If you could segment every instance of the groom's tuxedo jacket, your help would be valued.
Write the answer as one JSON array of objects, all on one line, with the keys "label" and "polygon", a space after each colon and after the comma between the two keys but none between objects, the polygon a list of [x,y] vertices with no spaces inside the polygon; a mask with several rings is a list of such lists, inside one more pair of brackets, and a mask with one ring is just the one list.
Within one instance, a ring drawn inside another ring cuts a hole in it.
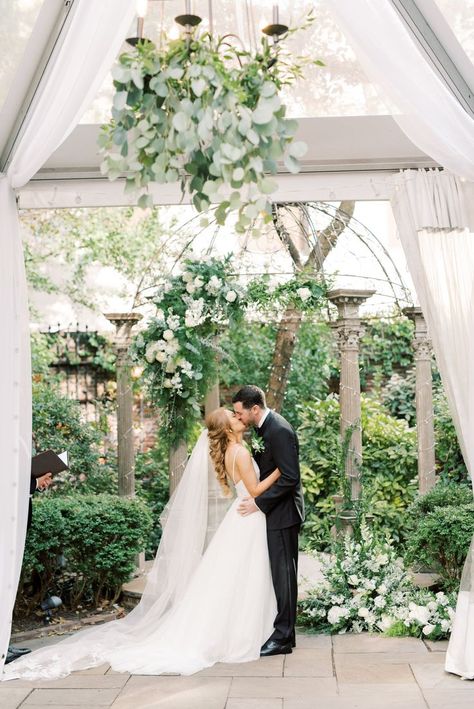
[{"label": "groom's tuxedo jacket", "polygon": [[269,530],[283,529],[301,523],[304,519],[304,505],[300,477],[299,458],[299,443],[295,432],[288,422],[280,415],[274,411],[270,411],[261,427],[257,432],[263,439],[265,449],[261,452],[256,452],[254,456],[260,470],[260,479],[263,480],[278,467],[282,475],[270,488],[255,499],[256,504],[266,516],[267,526]]}]

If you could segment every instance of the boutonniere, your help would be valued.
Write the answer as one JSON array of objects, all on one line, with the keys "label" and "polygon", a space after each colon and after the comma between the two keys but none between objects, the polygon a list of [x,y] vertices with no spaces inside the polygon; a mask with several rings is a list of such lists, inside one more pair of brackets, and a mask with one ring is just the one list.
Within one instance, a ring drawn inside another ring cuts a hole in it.
[{"label": "boutonniere", "polygon": [[251,447],[253,452],[257,453],[261,453],[264,451],[265,445],[265,444],[262,438],[258,436],[259,435],[255,432],[254,432],[251,437],[251,442],[250,440]]}]

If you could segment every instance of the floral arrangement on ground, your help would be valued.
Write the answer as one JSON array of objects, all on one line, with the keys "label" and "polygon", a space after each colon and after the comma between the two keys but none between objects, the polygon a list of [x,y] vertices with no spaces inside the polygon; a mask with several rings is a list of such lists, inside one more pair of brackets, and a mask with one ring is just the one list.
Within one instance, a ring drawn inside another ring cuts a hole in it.
[{"label": "floral arrangement on ground", "polygon": [[427,589],[421,589],[413,585],[401,560],[390,542],[377,540],[366,525],[362,523],[358,540],[347,536],[344,541],[336,544],[333,556],[323,560],[323,582],[309,592],[308,596],[299,603],[299,622],[317,632],[334,633],[357,632],[383,632],[389,635],[406,635],[436,640],[449,637],[455,610],[456,594],[435,593]]}]

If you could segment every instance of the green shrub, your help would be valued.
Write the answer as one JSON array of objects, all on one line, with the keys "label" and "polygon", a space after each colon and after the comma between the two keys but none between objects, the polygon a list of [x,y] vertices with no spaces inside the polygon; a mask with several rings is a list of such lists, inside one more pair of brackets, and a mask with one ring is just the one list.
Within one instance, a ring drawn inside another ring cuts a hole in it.
[{"label": "green shrub", "polygon": [[36,451],[42,451],[50,448],[57,452],[67,450],[69,454],[70,470],[66,471],[55,478],[54,489],[62,494],[73,492],[113,492],[117,489],[116,474],[112,466],[102,462],[99,446],[103,437],[94,425],[83,421],[79,403],[62,395],[54,383],[40,379],[33,385],[33,434]]},{"label": "green shrub", "polygon": [[404,317],[399,316],[394,318],[377,318],[368,322],[365,333],[361,340],[360,362],[361,368],[361,383],[363,387],[372,380],[376,385],[391,377],[394,371],[408,369],[413,363],[413,349],[412,345],[413,333],[413,323]]},{"label": "green shrub", "polygon": [[29,599],[31,605],[39,602],[47,592],[56,592],[73,606],[78,602],[98,604],[102,598],[115,600],[120,592],[121,585],[129,579],[135,567],[135,556],[144,549],[151,527],[151,514],[144,503],[136,499],[121,498],[110,495],[81,495],[73,497],[52,496],[48,494],[34,500],[32,525],[27,536],[19,594],[19,604]]},{"label": "green shrub", "polygon": [[441,389],[435,393],[434,399],[435,417],[434,421],[435,425],[435,442],[436,464],[437,472],[443,480],[458,482],[469,482],[469,477],[462,454],[454,425],[446,397]]},{"label": "green shrub", "polygon": [[439,482],[430,492],[418,498],[408,511],[408,515],[411,522],[411,530],[408,536],[406,548],[406,557],[407,563],[415,564],[417,568],[428,567],[440,575],[445,589],[452,590],[458,588],[463,566],[474,532],[474,506],[472,492],[469,485]]},{"label": "green shrub", "polygon": [[135,471],[137,496],[145,502],[151,514],[152,522],[152,529],[146,541],[146,558],[153,558],[161,538],[162,529],[160,523],[160,516],[169,498],[168,451],[167,447],[161,439],[154,448],[146,452],[137,454]]},{"label": "green shrub", "polygon": [[[387,414],[382,405],[372,399],[362,396],[363,488],[366,512],[374,516],[373,525],[377,532],[390,535],[396,542],[404,538],[406,522],[405,509],[413,501],[417,488],[417,461],[416,434],[406,423]],[[309,402],[305,405],[298,433],[301,446],[300,454],[303,486],[305,493],[307,519],[303,528],[304,542],[312,548],[325,549],[329,543],[329,532],[333,522],[332,515],[334,511],[332,496],[341,493],[341,476],[339,463],[341,452],[339,429],[339,403],[336,397],[329,397],[325,400]]]},{"label": "green shrub", "polygon": [[406,420],[410,426],[416,426],[416,400],[415,395],[416,391],[415,382],[415,369],[411,367],[404,376],[396,373],[392,375],[381,391],[381,399],[390,414],[398,418],[402,418]]}]

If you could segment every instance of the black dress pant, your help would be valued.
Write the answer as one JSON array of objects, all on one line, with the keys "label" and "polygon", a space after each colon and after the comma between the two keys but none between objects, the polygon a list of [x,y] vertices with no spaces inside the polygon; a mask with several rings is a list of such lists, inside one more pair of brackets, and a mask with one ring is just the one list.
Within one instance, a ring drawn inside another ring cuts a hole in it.
[{"label": "black dress pant", "polygon": [[294,641],[297,609],[297,575],[298,553],[298,537],[300,525],[298,524],[287,528],[275,530],[267,530],[267,536],[272,577],[277,601],[277,614],[274,624],[274,631],[269,639],[281,643],[286,643]]}]

